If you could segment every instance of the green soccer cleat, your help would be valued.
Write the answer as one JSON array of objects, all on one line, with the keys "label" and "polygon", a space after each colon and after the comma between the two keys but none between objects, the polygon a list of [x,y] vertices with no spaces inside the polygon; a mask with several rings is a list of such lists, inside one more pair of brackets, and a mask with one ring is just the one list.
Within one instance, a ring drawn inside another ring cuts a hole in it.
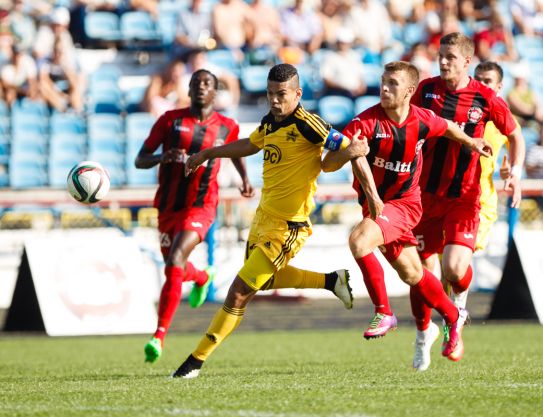
[{"label": "green soccer cleat", "polygon": [[194,285],[189,296],[189,304],[191,308],[197,308],[201,306],[205,301],[207,297],[210,285],[213,281],[215,277],[216,273],[214,266],[208,266],[205,270],[208,276],[208,279],[204,285],[200,286],[194,284]]},{"label": "green soccer cleat", "polygon": [[144,346],[145,358],[145,362],[153,363],[157,361],[160,357],[162,353],[162,343],[160,339],[154,337]]}]

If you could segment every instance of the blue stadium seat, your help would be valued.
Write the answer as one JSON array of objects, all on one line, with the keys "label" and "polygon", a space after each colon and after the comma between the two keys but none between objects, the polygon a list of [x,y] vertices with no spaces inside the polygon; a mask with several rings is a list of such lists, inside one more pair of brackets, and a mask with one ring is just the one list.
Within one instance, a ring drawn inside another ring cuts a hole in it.
[{"label": "blue stadium seat", "polygon": [[47,154],[47,139],[44,137],[38,135],[36,136],[23,136],[19,138],[14,138],[11,143],[11,153],[15,154],[22,153],[20,154],[34,155],[40,157],[42,157]]},{"label": "blue stadium seat", "polygon": [[373,64],[364,64],[364,77],[367,87],[370,88],[378,89],[380,86],[383,69],[381,65]]},{"label": "blue stadium seat", "polygon": [[10,110],[6,102],[2,100],[0,100],[0,116],[4,117],[8,117],[10,113]]},{"label": "blue stadium seat", "polygon": [[6,135],[10,134],[11,130],[11,126],[10,119],[8,116],[0,116],[0,135]]},{"label": "blue stadium seat", "polygon": [[0,165],[5,165],[8,163],[10,155],[10,147],[9,143],[5,142],[0,142]]},{"label": "blue stadium seat", "polygon": [[107,137],[123,135],[124,129],[124,125],[122,117],[117,114],[89,114],[87,121],[87,127],[89,138],[94,138],[106,136]]},{"label": "blue stadium seat", "polygon": [[239,77],[240,75],[240,66],[234,55],[231,50],[225,49],[216,49],[208,52],[207,55],[207,60],[211,63],[219,67],[229,71],[235,75]]},{"label": "blue stadium seat", "polygon": [[525,140],[527,148],[539,142],[539,133],[536,129],[529,127],[524,127],[521,129]]},{"label": "blue stadium seat", "polygon": [[425,30],[424,26],[419,23],[408,23],[404,25],[402,41],[409,46],[419,42],[423,42],[425,39]]},{"label": "blue stadium seat", "polygon": [[48,178],[45,169],[46,166],[44,158],[40,158],[33,155],[16,153],[11,153],[9,165],[10,166],[9,175],[10,186],[14,188],[32,188],[46,186]]},{"label": "blue stadium seat", "polygon": [[125,157],[124,153],[112,152],[113,151],[96,148],[98,149],[89,150],[88,159],[98,162],[107,170],[110,176],[111,186],[117,186],[124,185],[126,181],[125,164]]},{"label": "blue stadium seat", "polygon": [[263,65],[255,65],[253,66],[247,66],[242,68],[240,78],[241,84],[244,90],[249,93],[254,94],[262,94],[266,92],[267,88],[267,78],[270,68],[269,66]]},{"label": "blue stadium seat", "polygon": [[143,141],[148,135],[151,129],[156,120],[152,114],[145,112],[137,112],[126,115],[126,134],[127,142],[138,141],[140,147]]},{"label": "blue stadium seat", "polygon": [[318,112],[323,119],[336,127],[341,127],[348,123],[354,115],[354,106],[353,102],[350,98],[342,96],[331,95],[329,96],[325,96],[319,99],[318,104]]},{"label": "blue stadium seat", "polygon": [[86,124],[85,119],[81,116],[75,114],[67,113],[59,113],[61,112],[52,114],[50,121],[50,130],[51,134],[75,134],[73,135],[81,134],[86,132]]},{"label": "blue stadium seat", "polygon": [[378,103],[379,103],[380,99],[378,96],[361,96],[356,99],[354,103],[354,114],[358,114],[370,107]]},{"label": "blue stadium seat", "polygon": [[87,143],[87,139],[85,134],[60,133],[56,133],[51,136],[49,143],[49,151],[50,159],[56,157],[56,155],[77,155],[82,161],[86,155]]},{"label": "blue stadium seat", "polygon": [[110,81],[116,83],[121,79],[122,73],[118,66],[109,64],[107,65],[103,65],[93,72],[90,77],[90,82]]},{"label": "blue stadium seat", "polygon": [[45,102],[31,100],[27,98],[24,98],[17,100],[13,103],[11,111],[12,111],[12,116],[18,114],[33,115],[37,115],[45,117],[49,117],[50,113],[48,107]]},{"label": "blue stadium seat", "polygon": [[177,11],[178,9],[178,5],[174,10],[170,11],[163,10],[160,6],[169,2],[160,2],[159,5],[160,11],[159,12],[158,29],[164,45],[172,45],[175,39],[176,35],[178,15]]},{"label": "blue stadium seat", "polygon": [[25,114],[18,111],[18,112],[12,114],[11,127],[12,134],[14,137],[34,134],[45,135],[49,134],[49,120],[46,116],[42,116],[34,114]]},{"label": "blue stadium seat", "polygon": [[158,32],[154,21],[149,13],[141,11],[129,11],[122,14],[120,20],[120,28],[123,40],[128,41],[161,41],[161,37]]},{"label": "blue stadium seat", "polygon": [[48,172],[48,182],[51,187],[55,187],[62,188],[66,186],[67,176],[71,169],[77,164],[83,160],[74,156],[71,157],[67,155],[65,156],[59,156],[54,158],[49,161]]},{"label": "blue stadium seat", "polygon": [[514,37],[514,41],[516,49],[522,58],[531,61],[543,61],[543,38],[539,36],[530,36],[519,34]]},{"label": "blue stadium seat", "polygon": [[119,41],[121,37],[119,18],[115,13],[104,11],[91,11],[86,14],[84,22],[84,30],[86,35],[90,40],[105,41]]},{"label": "blue stadium seat", "polygon": [[147,91],[147,86],[142,86],[138,87],[133,87],[126,91],[124,95],[124,100],[125,108],[127,113],[134,113],[141,112],[141,108],[140,106],[143,99],[145,95],[146,89]]},{"label": "blue stadium seat", "polygon": [[111,136],[101,136],[93,138],[89,136],[88,149],[89,155],[98,152],[109,152],[116,153],[124,155],[125,151],[125,145],[124,136],[113,135]]}]

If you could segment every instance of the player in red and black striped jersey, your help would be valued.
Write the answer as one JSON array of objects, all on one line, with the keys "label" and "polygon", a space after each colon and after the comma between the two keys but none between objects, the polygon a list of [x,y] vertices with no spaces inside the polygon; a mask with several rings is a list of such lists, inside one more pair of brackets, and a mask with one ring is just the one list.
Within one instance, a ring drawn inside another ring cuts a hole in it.
[{"label": "player in red and black striped jersey", "polygon": [[[452,297],[457,305],[464,307],[468,290],[472,277],[471,261],[476,241],[479,222],[481,169],[478,157],[463,146],[441,138],[423,147],[424,163],[420,181],[422,194],[423,215],[414,232],[419,241],[419,254],[426,268],[433,270],[437,252],[442,254],[442,279],[452,287]],[[456,32],[443,36],[440,41],[439,58],[440,76],[424,80],[419,86],[412,100],[414,104],[433,110],[436,114],[456,123],[470,136],[482,137],[486,123],[492,121],[501,133],[508,137],[511,143],[522,144],[511,150],[514,168],[505,183],[506,188],[513,192],[512,207],[519,207],[521,194],[520,174],[524,156],[524,148],[522,134],[505,102],[491,89],[469,76],[468,71],[474,51],[473,40],[460,33]],[[423,332],[431,326],[430,311],[420,300],[411,301],[416,314],[418,331]]]},{"label": "player in red and black striped jersey", "polygon": [[[411,292],[422,299],[429,308],[434,307],[457,332],[445,349],[446,356],[462,344],[459,334],[466,316],[465,312],[455,307],[433,274],[423,268],[416,251],[417,242],[412,231],[422,215],[419,180],[423,160],[421,149],[426,140],[431,141],[440,136],[445,136],[462,144],[478,154],[488,155],[489,146],[481,139],[472,139],[453,123],[437,116],[433,112],[410,104],[410,100],[417,86],[419,74],[414,65],[404,62],[391,62],[386,65],[381,84],[380,103],[359,114],[347,126],[344,131],[345,136],[354,138],[357,131],[368,142],[369,150],[365,157],[356,158],[352,164],[355,175],[354,186],[363,209],[364,219],[354,228],[349,240],[350,248],[360,268],[371,299],[375,306],[375,315],[363,336],[368,339],[384,336],[389,330],[396,328],[397,322],[389,304],[384,281],[384,272],[373,252],[378,246],[388,261],[396,270],[402,280],[411,286]],[[323,164],[323,170],[336,170],[350,158],[348,150],[326,155]],[[418,364],[414,364],[415,368],[423,370]]]},{"label": "player in red and black striped jersey", "polygon": [[[207,70],[199,70],[193,74],[189,85],[190,107],[166,112],[155,122],[136,159],[135,163],[137,168],[151,168],[159,163],[159,184],[153,204],[158,210],[158,225],[162,253],[166,264],[165,271],[166,280],[161,292],[158,310],[158,325],[154,336],[145,346],[146,361],[153,362],[160,357],[165,337],[181,298],[181,286],[184,281],[195,281],[189,299],[190,306],[196,308],[204,302],[208,288],[213,278],[213,269],[199,270],[188,260],[192,251],[205,237],[215,218],[218,201],[218,189],[217,176],[220,166],[220,159],[212,160],[189,176],[185,175],[185,162],[188,157],[204,149],[229,143],[238,139],[239,127],[235,121],[213,111],[213,103],[216,95],[218,83],[217,78]],[[232,160],[242,179],[241,194],[246,197],[253,196],[252,188],[247,177],[244,165],[241,159]],[[162,154],[155,153],[162,145]]]}]

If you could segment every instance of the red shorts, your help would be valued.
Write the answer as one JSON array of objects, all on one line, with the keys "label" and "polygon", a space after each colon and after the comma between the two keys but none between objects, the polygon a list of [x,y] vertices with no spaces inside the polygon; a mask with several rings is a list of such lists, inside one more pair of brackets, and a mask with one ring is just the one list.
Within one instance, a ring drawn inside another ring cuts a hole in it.
[{"label": "red shorts", "polygon": [[[412,231],[419,221],[422,214],[422,208],[419,196],[418,196],[387,201],[384,205],[383,213],[375,220],[383,233],[384,241],[384,245],[379,247],[384,257],[390,262],[395,261],[401,253],[405,246],[417,246],[417,241]],[[363,212],[365,217],[369,217],[369,212],[365,204]]]},{"label": "red shorts", "polygon": [[429,193],[422,193],[423,216],[420,222],[413,231],[419,243],[417,247],[419,254],[422,259],[426,259],[435,253],[442,253],[445,246],[452,244],[465,246],[474,251],[479,223],[479,218],[480,204],[478,199],[464,197],[456,198],[448,198],[438,197]]},{"label": "red shorts", "polygon": [[205,238],[208,231],[215,219],[215,209],[190,208],[175,212],[160,213],[158,217],[158,228],[160,235],[160,241],[161,251],[164,257],[168,257],[171,246],[176,235],[182,231],[195,231],[199,236],[202,242]]}]

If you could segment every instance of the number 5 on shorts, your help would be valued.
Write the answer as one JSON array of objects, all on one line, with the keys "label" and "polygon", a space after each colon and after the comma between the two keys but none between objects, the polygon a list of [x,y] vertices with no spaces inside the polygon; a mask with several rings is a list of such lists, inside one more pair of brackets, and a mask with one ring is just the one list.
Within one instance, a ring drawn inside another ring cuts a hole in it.
[{"label": "number 5 on shorts", "polygon": [[424,235],[417,235],[415,236],[418,243],[417,248],[417,249],[419,252],[423,251],[425,248]]}]

